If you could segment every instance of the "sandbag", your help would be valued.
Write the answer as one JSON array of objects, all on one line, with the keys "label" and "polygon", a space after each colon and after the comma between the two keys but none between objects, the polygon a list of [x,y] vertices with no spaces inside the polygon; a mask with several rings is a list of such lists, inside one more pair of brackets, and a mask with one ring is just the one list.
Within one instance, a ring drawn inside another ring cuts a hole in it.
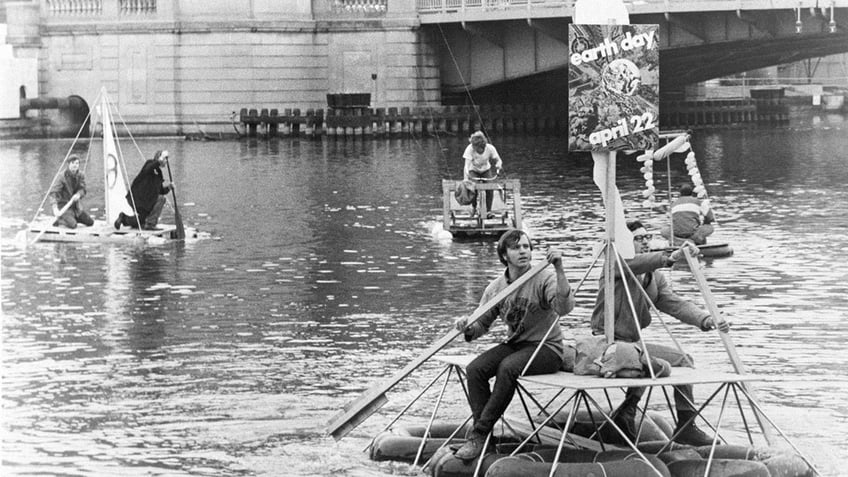
[{"label": "sandbag", "polygon": [[472,181],[465,180],[458,183],[455,192],[455,198],[460,205],[473,205],[477,199],[477,194],[475,186]]}]

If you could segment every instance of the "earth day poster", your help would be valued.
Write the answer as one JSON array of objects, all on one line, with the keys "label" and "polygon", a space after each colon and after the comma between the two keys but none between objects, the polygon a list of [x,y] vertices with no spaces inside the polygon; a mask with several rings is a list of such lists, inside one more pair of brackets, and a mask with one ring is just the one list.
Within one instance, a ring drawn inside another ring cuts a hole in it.
[{"label": "earth day poster", "polygon": [[658,142],[659,118],[659,25],[580,25],[570,24],[569,32],[569,151],[595,151],[640,150],[651,148]]}]

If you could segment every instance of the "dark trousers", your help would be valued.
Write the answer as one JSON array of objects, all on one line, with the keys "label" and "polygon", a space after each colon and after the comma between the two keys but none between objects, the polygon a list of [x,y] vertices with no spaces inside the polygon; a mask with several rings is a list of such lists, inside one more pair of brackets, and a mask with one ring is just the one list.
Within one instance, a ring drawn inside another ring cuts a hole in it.
[{"label": "dark trousers", "polygon": [[[500,344],[484,352],[472,361],[466,368],[470,407],[474,421],[474,431],[482,435],[488,434],[506,410],[514,394],[519,376],[538,345],[531,343],[520,343],[518,344]],[[533,375],[553,373],[560,369],[563,358],[547,346],[543,346],[525,375]],[[492,377],[496,377],[493,389],[490,389],[489,382]]]},{"label": "dark trousers", "polygon": [[54,225],[73,229],[76,228],[78,223],[88,226],[92,226],[94,223],[93,219],[84,211],[75,211],[73,206],[55,220]]},{"label": "dark trousers", "polygon": [[[655,344],[647,344],[646,347],[651,358],[660,358],[669,362],[672,367],[690,367],[694,364],[694,360],[688,354],[684,354],[673,347]],[[688,403],[686,398],[694,404],[693,386],[689,384],[685,385],[674,386],[674,394],[675,406],[678,411],[694,411],[694,408]],[[630,387],[627,390],[625,399],[635,403],[639,401],[644,393],[646,388],[642,387]]]},{"label": "dark trousers", "polygon": [[158,223],[159,217],[166,201],[165,196],[159,195],[151,211],[141,209],[137,209],[138,216],[130,216],[126,215],[120,216],[122,218],[121,225],[141,229],[141,228],[150,229],[155,228]]},{"label": "dark trousers", "polygon": [[[469,171],[469,176],[472,180],[478,178],[485,178],[490,179],[496,177],[493,168],[491,168],[486,171],[482,173],[474,171],[473,170]],[[491,213],[494,194],[494,190],[485,190],[486,211]],[[472,207],[477,208],[477,202],[475,201]]]}]

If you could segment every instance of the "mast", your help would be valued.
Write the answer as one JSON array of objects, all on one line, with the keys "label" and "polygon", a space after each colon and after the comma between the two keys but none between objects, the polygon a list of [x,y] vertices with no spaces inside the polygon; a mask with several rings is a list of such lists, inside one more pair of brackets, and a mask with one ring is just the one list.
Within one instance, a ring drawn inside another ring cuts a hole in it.
[{"label": "mast", "polygon": [[126,201],[127,187],[125,181],[125,173],[122,158],[118,149],[115,137],[109,102],[105,87],[101,91],[98,108],[100,112],[102,125],[102,137],[105,203],[107,225],[113,223],[121,212],[131,215],[133,214]]}]

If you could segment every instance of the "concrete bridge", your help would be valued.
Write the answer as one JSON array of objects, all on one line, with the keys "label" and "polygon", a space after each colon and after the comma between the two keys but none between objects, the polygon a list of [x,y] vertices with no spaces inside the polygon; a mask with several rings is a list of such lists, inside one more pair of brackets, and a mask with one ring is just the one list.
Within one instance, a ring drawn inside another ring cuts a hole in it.
[{"label": "concrete bridge", "polygon": [[[848,0],[627,0],[631,24],[660,24],[661,90],[679,90],[685,85],[764,67],[848,52]],[[422,27],[437,42],[441,43],[441,76],[445,90],[475,89],[535,74],[566,68],[568,53],[567,25],[572,22],[574,0],[417,0],[416,7]]]},{"label": "concrete bridge", "polygon": [[[0,69],[0,105],[37,97],[94,99],[102,85],[115,95],[123,117],[141,133],[218,132],[232,132],[232,116],[242,108],[328,108],[328,94],[368,94],[371,108],[440,106],[454,92],[476,89],[475,100],[484,99],[487,89],[499,88],[488,102],[565,104],[567,29],[573,10],[573,0],[265,0],[22,0],[0,3],[0,24],[7,23],[5,39],[0,29],[0,63],[16,66]],[[667,92],[687,84],[742,71],[848,51],[848,0],[629,0],[631,22],[660,24],[661,86]],[[9,113],[2,118],[14,118],[19,108],[13,104]]]}]

